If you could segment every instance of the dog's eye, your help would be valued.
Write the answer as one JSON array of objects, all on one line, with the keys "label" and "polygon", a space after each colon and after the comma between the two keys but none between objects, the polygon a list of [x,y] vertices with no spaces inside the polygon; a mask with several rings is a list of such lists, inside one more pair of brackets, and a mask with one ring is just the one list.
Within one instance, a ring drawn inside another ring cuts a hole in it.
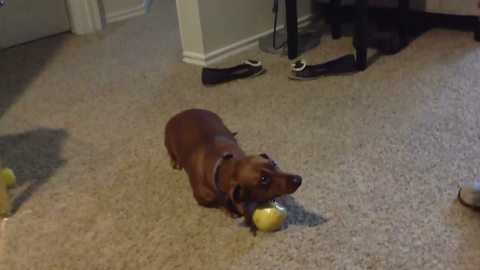
[{"label": "dog's eye", "polygon": [[268,177],[264,176],[262,176],[260,180],[260,184],[263,185],[268,185],[270,183],[270,179]]}]

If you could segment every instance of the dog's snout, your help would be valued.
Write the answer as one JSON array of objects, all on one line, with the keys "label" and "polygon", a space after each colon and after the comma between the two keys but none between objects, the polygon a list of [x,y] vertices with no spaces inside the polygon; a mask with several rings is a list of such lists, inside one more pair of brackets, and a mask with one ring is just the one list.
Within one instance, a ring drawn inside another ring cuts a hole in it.
[{"label": "dog's snout", "polygon": [[292,179],[291,180],[293,184],[294,185],[298,187],[302,184],[302,177],[298,176],[292,176]]}]

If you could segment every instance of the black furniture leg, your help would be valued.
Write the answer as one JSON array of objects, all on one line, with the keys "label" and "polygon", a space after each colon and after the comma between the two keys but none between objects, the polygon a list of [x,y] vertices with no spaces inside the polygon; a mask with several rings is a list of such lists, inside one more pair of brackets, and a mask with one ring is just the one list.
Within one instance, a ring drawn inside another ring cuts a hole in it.
[{"label": "black furniture leg", "polygon": [[287,35],[287,39],[288,59],[295,59],[298,55],[298,33],[297,10],[297,0],[285,0],[286,20]]},{"label": "black furniture leg", "polygon": [[410,1],[408,0],[399,0],[398,2],[399,16],[399,30],[398,28],[401,46],[404,47],[408,45],[409,34],[408,31],[409,11],[409,7]]},{"label": "black furniture leg", "polygon": [[331,34],[333,39],[337,39],[341,38],[342,33],[341,32],[341,11],[340,13],[341,5],[341,0],[330,0],[330,9],[331,15],[330,13],[331,21]]},{"label": "black furniture leg", "polygon": [[480,17],[478,17],[476,22],[474,28],[475,26],[474,33],[474,37],[476,41],[480,41]]},{"label": "black furniture leg", "polygon": [[367,34],[368,12],[368,0],[355,0],[357,13],[356,15],[355,32],[354,36],[355,42],[354,42],[356,49],[356,68],[359,70],[365,70],[367,67],[367,57],[368,41]]}]

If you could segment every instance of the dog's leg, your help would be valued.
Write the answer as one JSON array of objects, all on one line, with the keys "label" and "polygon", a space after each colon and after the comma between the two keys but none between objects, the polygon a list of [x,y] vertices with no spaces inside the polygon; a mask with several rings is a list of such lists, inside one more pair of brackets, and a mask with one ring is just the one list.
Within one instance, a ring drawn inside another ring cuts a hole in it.
[{"label": "dog's leg", "polygon": [[[215,196],[216,194],[207,189],[204,188],[200,186],[192,186],[193,191],[193,195],[198,205],[208,208],[221,208],[222,206],[218,201]],[[189,176],[191,179],[190,178],[191,183],[200,183],[200,181],[193,180],[192,181],[192,176]]]},{"label": "dog's leg", "polygon": [[252,234],[255,236],[257,235],[258,228],[256,226],[253,221],[253,214],[255,210],[256,206],[256,203],[251,203],[245,202],[243,205],[244,221],[245,225],[249,227]]},{"label": "dog's leg", "polygon": [[239,212],[231,201],[227,201],[227,203],[223,206],[221,208],[224,213],[228,216],[235,219],[236,218],[238,218],[242,216],[243,215]]},{"label": "dog's leg", "polygon": [[237,213],[233,211],[227,206],[224,206],[220,207],[220,208],[224,214],[228,217],[235,219],[240,217],[241,216]]},{"label": "dog's leg", "polygon": [[247,226],[248,226],[250,230],[253,235],[254,236],[258,235],[257,234],[258,229],[254,223],[253,220],[253,215],[249,214],[248,213],[245,217],[245,221],[244,221]]}]

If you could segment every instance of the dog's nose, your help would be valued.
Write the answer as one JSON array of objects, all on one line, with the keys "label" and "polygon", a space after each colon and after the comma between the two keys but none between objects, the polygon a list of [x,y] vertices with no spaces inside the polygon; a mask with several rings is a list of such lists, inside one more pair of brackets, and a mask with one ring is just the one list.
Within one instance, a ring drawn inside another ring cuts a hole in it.
[{"label": "dog's nose", "polygon": [[292,178],[292,182],[295,186],[299,187],[302,183],[302,177],[298,176],[293,176]]}]

